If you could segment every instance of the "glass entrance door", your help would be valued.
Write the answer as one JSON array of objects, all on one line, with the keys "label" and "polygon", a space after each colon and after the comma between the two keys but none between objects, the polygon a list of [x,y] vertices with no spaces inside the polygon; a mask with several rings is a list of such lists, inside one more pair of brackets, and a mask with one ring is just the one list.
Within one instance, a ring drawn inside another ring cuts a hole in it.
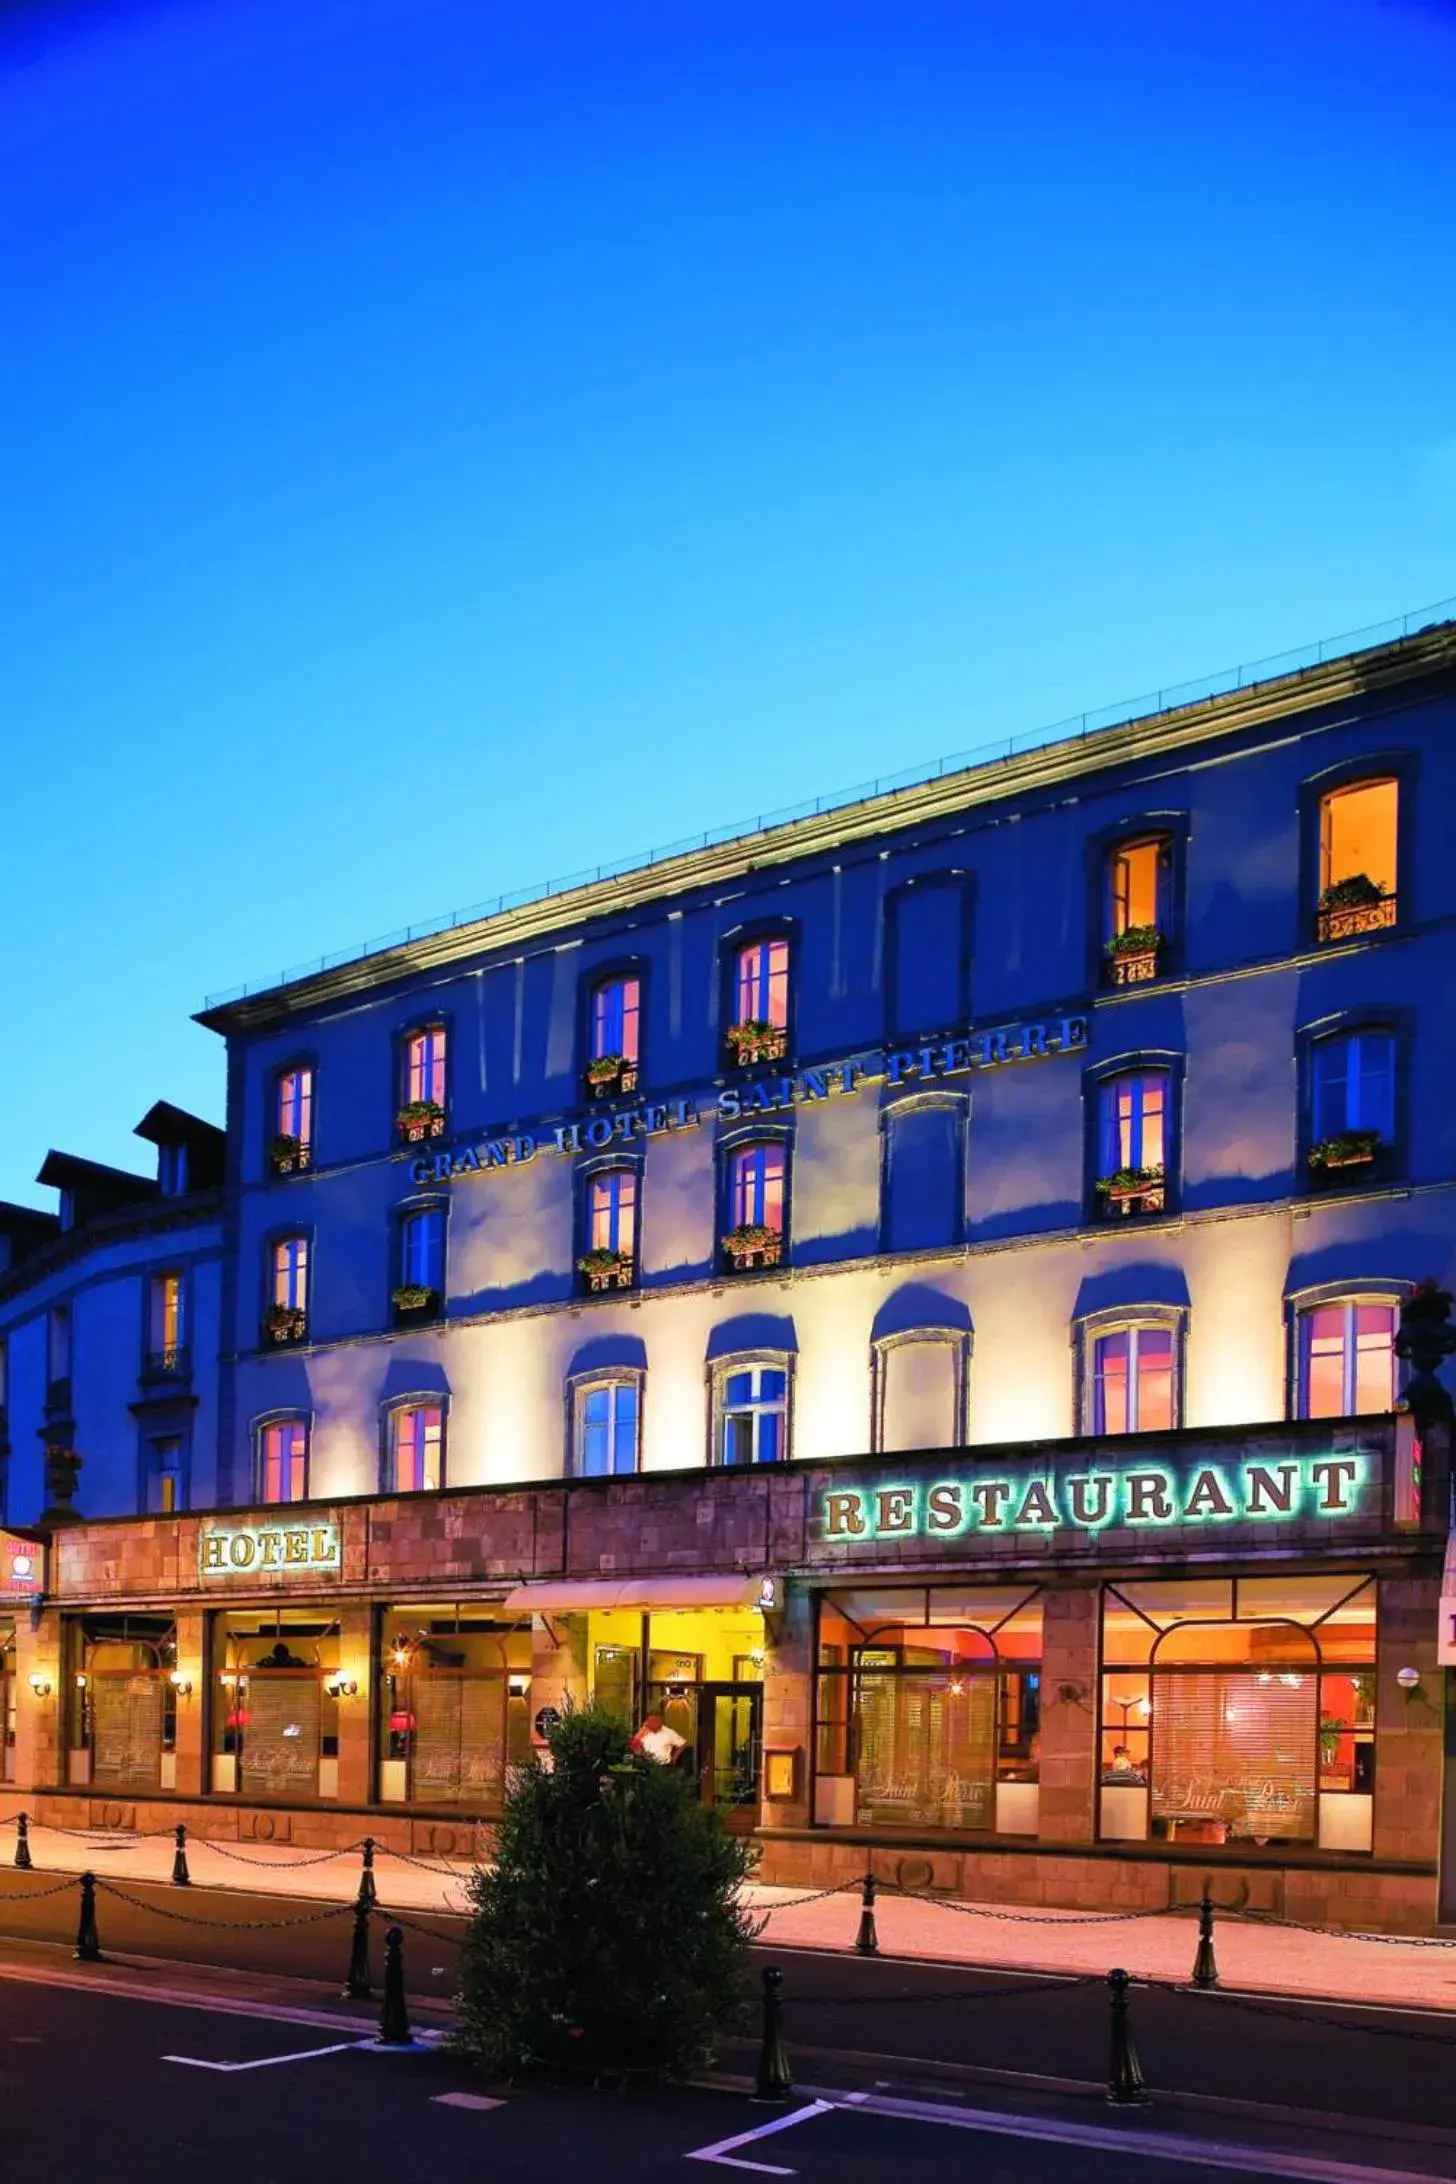
[{"label": "glass entrance door", "polygon": [[705,1684],[698,1691],[699,1738],[698,1761],[698,1787],[700,1799],[715,1806],[733,1830],[747,1832],[758,1825],[762,1742],[762,1686],[758,1684]]}]

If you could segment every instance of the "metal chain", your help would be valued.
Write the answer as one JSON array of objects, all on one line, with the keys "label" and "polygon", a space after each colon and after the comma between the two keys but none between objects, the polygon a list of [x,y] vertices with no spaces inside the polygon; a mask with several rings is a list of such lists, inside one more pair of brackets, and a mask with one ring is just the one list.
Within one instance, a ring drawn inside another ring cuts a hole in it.
[{"label": "metal chain", "polygon": [[1310,1924],[1283,1919],[1272,1913],[1215,1905],[1217,1917],[1243,1920],[1252,1924],[1280,1928],[1305,1934],[1317,1934],[1339,1939],[1366,1941],[1413,1948],[1448,1949],[1456,1948],[1456,1939],[1430,1936],[1406,1936],[1347,1929],[1328,1925]]},{"label": "metal chain", "polygon": [[188,1851],[205,1848],[237,1862],[284,1872],[315,1865],[362,1851],[362,1841],[339,1849],[304,1855],[287,1859],[252,1856],[214,1839],[189,1834],[187,1841]]},{"label": "metal chain", "polygon": [[287,1928],[320,1922],[324,1919],[350,1915],[355,1907],[349,1903],[331,1903],[319,1910],[277,1920],[215,1920],[177,1911],[136,1896],[104,1878],[96,1877],[96,1887],[139,1910],[181,1923],[212,1929],[246,1932]]},{"label": "metal chain", "polygon": [[[377,1844],[377,1854],[385,1855],[421,1869],[438,1877],[454,1880],[462,1880],[467,1877],[452,1867],[434,1864],[415,1854],[397,1850],[385,1844]],[[463,1862],[473,1867],[477,1862],[472,1859]]]},{"label": "metal chain", "polygon": [[[1219,2002],[1230,2008],[1328,2028],[1365,2032],[1427,2045],[1456,2048],[1456,2035],[1437,2034],[1400,2026],[1368,2022],[1352,2017],[1314,2016],[1305,2011],[1280,2006],[1276,2001],[1263,2002],[1213,1989],[1201,1989],[1186,1985],[1156,1981],[1131,1975],[1131,1984],[1163,1993],[1184,1995]],[[1377,2003],[1368,2003],[1361,2006],[1373,2011],[1382,2006]]]},{"label": "metal chain", "polygon": [[754,1905],[749,1908],[767,1918],[779,1911],[796,1908],[853,1890],[858,1891],[862,1884],[857,1882],[839,1884],[830,1888],[796,1897],[790,1900],[770,1905]]},{"label": "metal chain", "polygon": [[1003,2001],[1033,1995],[1039,1998],[1054,1993],[1106,1984],[1102,1974],[1086,1974],[1066,1979],[1037,1981],[1034,1985],[986,1987],[962,1990],[936,1991],[930,1995],[887,1995],[880,1993],[858,1995],[802,1996],[790,1990],[785,1994],[785,2007],[823,2006],[828,2007],[866,2005],[881,2007],[897,2003],[954,2002],[994,1999]]},{"label": "metal chain", "polygon": [[70,1888],[78,1887],[80,1876],[69,1875],[47,1888],[21,1891],[17,1890],[0,1891],[0,1901],[32,1902],[56,1895]]},{"label": "metal chain", "polygon": [[1132,1922],[1171,1915],[1170,1907],[1123,1912],[1070,1914],[1041,1911],[1018,1912],[998,1910],[973,1902],[964,1902],[931,1896],[904,1888],[894,1882],[877,1882],[878,1892],[894,1894],[906,1900],[925,1902],[941,1909],[1003,1923],[1020,1924],[1034,1923],[1059,1927]]},{"label": "metal chain", "polygon": [[[448,1934],[442,1934],[381,1905],[375,1905],[371,1914],[389,1925],[396,1925],[407,1931],[419,1934],[432,1941],[459,1949],[464,1947],[464,1937]],[[450,1916],[447,1912],[440,1916]]]}]

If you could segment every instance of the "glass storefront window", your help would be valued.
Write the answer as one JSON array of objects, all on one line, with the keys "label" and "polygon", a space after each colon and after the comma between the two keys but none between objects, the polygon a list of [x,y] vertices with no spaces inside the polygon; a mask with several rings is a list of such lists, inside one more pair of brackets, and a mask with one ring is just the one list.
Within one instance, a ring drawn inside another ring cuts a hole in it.
[{"label": "glass storefront window", "polygon": [[176,1692],[170,1677],[177,1664],[175,1622],[166,1615],[90,1615],[74,1619],[68,1628],[68,1780],[110,1792],[156,1791],[175,1787]]},{"label": "glass storefront window", "polygon": [[213,1618],[212,1791],[253,1798],[310,1800],[338,1795],[339,1699],[330,1687],[340,1672],[340,1627],[325,1610],[293,1606],[285,1609],[224,1612]]},{"label": "glass storefront window", "polygon": [[632,1732],[635,1744],[691,1781],[701,1801],[715,1805],[731,1829],[745,1830],[757,1824],[762,1763],[765,1638],[763,1616],[754,1608],[593,1611],[582,1619],[593,1701],[611,1709]]},{"label": "glass storefront window", "polygon": [[873,1588],[826,1595],[820,1605],[815,1741],[815,1817],[820,1823],[1036,1833],[1042,1608],[1036,1588]]},{"label": "glass storefront window", "polygon": [[493,1813],[501,1807],[507,1767],[523,1764],[530,1755],[530,1680],[532,1649],[530,1624],[502,1620],[485,1607],[446,1604],[383,1609],[380,1623],[379,1700],[379,1793],[380,1799]]},{"label": "glass storefront window", "polygon": [[1103,1588],[1099,1832],[1104,1839],[1209,1843],[1316,1843],[1322,1848],[1369,1851],[1373,1816],[1376,1589],[1374,1580],[1341,1574],[1222,1580],[1125,1582]]}]

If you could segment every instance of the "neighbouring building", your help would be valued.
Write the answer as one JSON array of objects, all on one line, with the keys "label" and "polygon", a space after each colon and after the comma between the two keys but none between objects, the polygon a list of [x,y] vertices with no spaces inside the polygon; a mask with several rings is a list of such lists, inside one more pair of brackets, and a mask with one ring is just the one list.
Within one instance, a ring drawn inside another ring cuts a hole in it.
[{"label": "neighbouring building", "polygon": [[475,1846],[556,1707],[589,1696],[674,1730],[695,1788],[759,1838],[766,1877],[821,1881],[875,1867],[903,1884],[1053,1903],[1161,1904],[1215,1885],[1287,1916],[1418,1931],[1456,1914],[1456,1836],[1444,1847],[1446,1676],[1440,1626],[1449,1465],[1443,1418],[1401,1402],[1407,1330],[1456,1274],[1456,1116],[1450,1101],[1456,874],[1441,845],[1456,795],[1456,624],[582,884],[209,1006],[228,1053],[226,1133],[160,1104],[139,1128],[159,1149],[156,1182],[50,1153],[59,1214],[0,1207],[5,1513],[0,1689],[7,1726],[2,1806],[81,1826],[185,1820],[199,1832],[327,1845],[370,1831],[407,1849]]}]

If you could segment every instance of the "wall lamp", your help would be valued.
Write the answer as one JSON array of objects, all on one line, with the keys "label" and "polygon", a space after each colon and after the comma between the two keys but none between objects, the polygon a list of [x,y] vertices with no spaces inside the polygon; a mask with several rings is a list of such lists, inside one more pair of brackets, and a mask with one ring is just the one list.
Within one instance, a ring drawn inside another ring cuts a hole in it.
[{"label": "wall lamp", "polygon": [[337,1673],[325,1679],[324,1688],[328,1696],[334,1699],[351,1698],[357,1695],[358,1689],[357,1681],[341,1673]]},{"label": "wall lamp", "polygon": [[514,1672],[509,1674],[507,1680],[509,1697],[516,1699],[524,1699],[529,1695],[531,1676],[526,1672]]},{"label": "wall lamp", "polygon": [[193,1691],[193,1682],[181,1670],[175,1670],[170,1673],[169,1680],[180,1698],[189,1698]]},{"label": "wall lamp", "polygon": [[52,1685],[50,1681],[42,1672],[32,1671],[27,1680],[32,1691],[37,1698],[43,1698],[49,1696],[52,1690]]}]

